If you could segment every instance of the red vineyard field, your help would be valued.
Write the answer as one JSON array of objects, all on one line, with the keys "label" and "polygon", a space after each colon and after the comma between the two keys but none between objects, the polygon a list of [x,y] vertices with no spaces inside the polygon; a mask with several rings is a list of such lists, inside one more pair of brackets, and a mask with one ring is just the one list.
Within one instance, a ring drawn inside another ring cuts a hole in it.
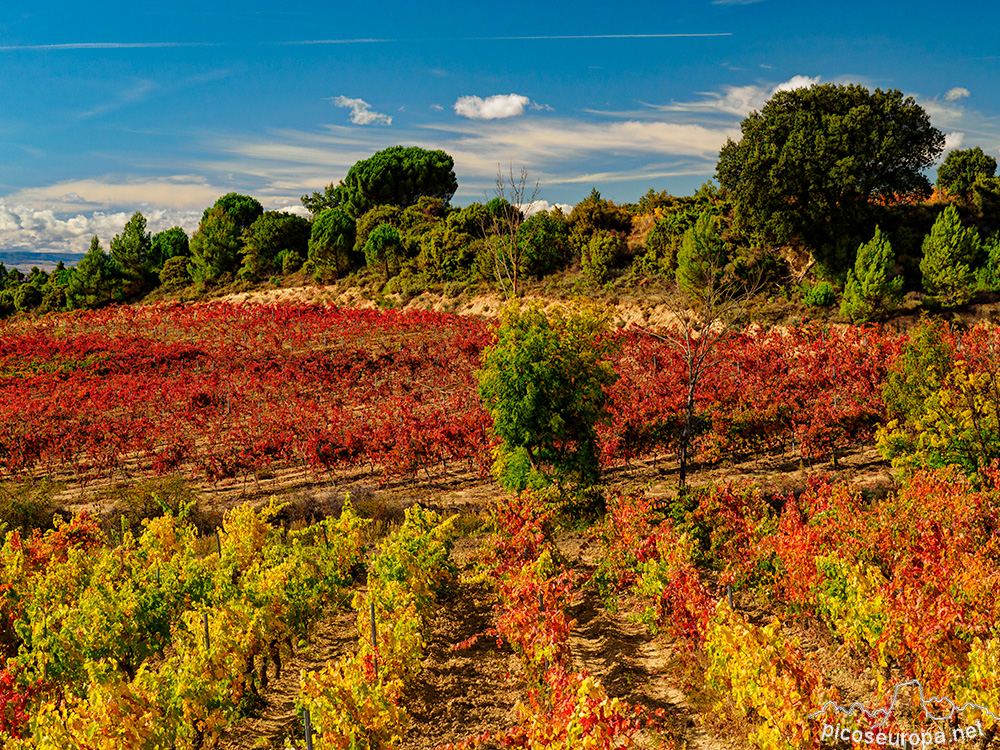
[{"label": "red vineyard field", "polygon": [[[358,466],[383,475],[408,475],[455,462],[486,476],[491,460],[490,419],[478,400],[476,375],[483,349],[491,344],[496,324],[440,313],[359,310],[307,305],[235,305],[217,303],[116,308],[4,324],[0,336],[0,468],[8,476],[66,475],[81,483],[118,475],[189,473],[211,482],[253,477],[266,466],[299,465],[318,473]],[[836,333],[804,328],[785,333],[740,333],[719,348],[715,365],[699,383],[696,446],[705,458],[788,449],[808,457],[829,457],[838,449],[869,438],[885,414],[879,390],[889,361],[899,349],[899,337],[860,327]],[[667,339],[634,330],[612,333],[620,347],[614,364],[621,378],[611,389],[612,420],[599,431],[605,466],[677,449],[686,377],[682,357]]]}]

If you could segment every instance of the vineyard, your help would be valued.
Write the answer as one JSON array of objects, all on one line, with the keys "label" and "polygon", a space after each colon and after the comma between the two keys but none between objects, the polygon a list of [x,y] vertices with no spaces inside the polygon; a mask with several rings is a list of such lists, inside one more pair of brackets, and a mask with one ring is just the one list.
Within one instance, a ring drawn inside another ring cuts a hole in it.
[{"label": "vineyard", "polygon": [[[127,307],[6,324],[0,342],[0,467],[11,478],[53,477],[79,485],[180,472],[216,485],[230,480],[245,484],[282,466],[301,466],[316,476],[359,467],[379,477],[412,476],[457,464],[485,478],[491,462],[490,420],[475,394],[481,351],[491,340],[491,324],[454,315],[351,310],[304,305],[220,305]],[[779,450],[794,456],[824,460],[871,437],[885,415],[879,388],[901,337],[861,327],[834,332],[802,328],[784,334],[747,332],[729,339],[696,394],[702,426],[695,446],[706,461],[732,454],[760,455]],[[669,455],[677,449],[685,372],[681,355],[670,340],[631,329],[613,334],[618,346],[610,423],[599,430],[603,465],[621,465],[638,458]]]},{"label": "vineyard", "polygon": [[[696,390],[695,456],[706,467],[775,458],[820,467],[796,492],[729,482],[666,498],[609,489],[607,515],[583,531],[544,491],[525,491],[449,517],[408,501],[393,523],[373,523],[348,499],[329,515],[288,524],[280,501],[233,504],[215,532],[199,533],[186,505],[109,533],[93,516],[78,514],[46,531],[10,530],[0,550],[0,736],[4,747],[169,750],[212,748],[526,748],[833,748],[954,744],[995,749],[1000,700],[1000,470],[976,462],[996,366],[996,330],[943,331],[933,390],[909,401],[931,414],[921,434],[890,418],[888,402],[911,338],[872,326],[738,332],[723,341]],[[285,470],[306,471],[316,482],[339,477],[417,483],[459,466],[469,482],[487,483],[492,460],[491,420],[477,397],[477,372],[494,324],[445,314],[364,311],[301,305],[138,306],[8,323],[0,340],[0,462],[7,482],[58,481],[78,491],[156,476],[181,476],[205,489],[254,487]],[[610,387],[610,417],[598,430],[602,466],[625,472],[636,463],[676,466],[687,382],[681,347],[666,332],[612,331],[616,383]],[[883,492],[864,491],[823,473],[877,439],[911,464],[916,456],[959,455],[964,460],[910,471]],[[241,727],[275,707],[276,685],[292,685],[283,717],[258,744],[242,744]],[[318,651],[319,631],[335,621],[342,632],[337,647]],[[837,712],[857,701],[885,717]]]}]

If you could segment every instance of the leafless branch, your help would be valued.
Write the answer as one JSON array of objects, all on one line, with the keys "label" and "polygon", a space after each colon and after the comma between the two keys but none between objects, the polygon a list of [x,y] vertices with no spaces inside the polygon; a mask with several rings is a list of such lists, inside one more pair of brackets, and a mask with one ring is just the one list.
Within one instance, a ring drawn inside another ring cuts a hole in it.
[{"label": "leafless branch", "polygon": [[492,225],[487,242],[491,242],[495,268],[495,275],[505,295],[509,298],[517,298],[524,247],[518,236],[518,230],[525,217],[525,213],[536,201],[540,184],[536,181],[529,198],[527,169],[522,166],[519,177],[515,178],[511,163],[506,174],[498,163],[495,194],[500,200],[500,209],[492,218]]}]

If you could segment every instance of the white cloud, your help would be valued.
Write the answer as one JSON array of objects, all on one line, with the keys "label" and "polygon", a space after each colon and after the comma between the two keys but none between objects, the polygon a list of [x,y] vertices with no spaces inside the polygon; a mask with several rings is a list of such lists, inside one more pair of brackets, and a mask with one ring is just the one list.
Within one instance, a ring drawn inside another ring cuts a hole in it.
[{"label": "white cloud", "polygon": [[495,95],[483,99],[477,96],[462,96],[454,103],[454,111],[459,115],[470,119],[485,120],[499,119],[523,115],[526,107],[530,104],[530,99],[525,96],[512,93],[507,95]]},{"label": "white cloud", "polygon": [[[133,212],[141,211],[147,220],[147,229],[153,234],[178,225],[191,235],[197,227],[204,209],[212,204],[222,195],[233,190],[232,186],[214,185],[204,178],[190,175],[175,176],[145,179],[106,178],[66,181],[47,186],[24,189],[0,198],[0,250],[17,250],[37,252],[86,253],[93,235],[97,235],[106,249],[112,237],[120,233]],[[284,208],[293,201],[287,198],[274,200],[278,209],[298,211],[294,208]]]},{"label": "white cloud", "polygon": [[945,145],[943,153],[942,151],[942,156],[952,150],[960,148],[964,142],[966,133],[960,132],[945,133]]},{"label": "white cloud", "polygon": [[[106,250],[112,237],[120,233],[134,211],[93,211],[71,215],[59,212],[48,206],[32,206],[3,199],[0,203],[0,249],[39,252],[86,253],[93,236],[97,234]],[[142,212],[147,220],[147,230],[154,234],[174,226],[180,226],[190,234],[197,227],[202,211],[182,211],[167,209],[148,209]]]},{"label": "white cloud", "polygon": [[551,210],[558,207],[564,213],[568,215],[572,210],[573,206],[563,203],[550,204],[547,200],[537,200],[522,207],[526,217],[545,211]]},{"label": "white cloud", "polygon": [[820,77],[811,77],[803,75],[797,75],[777,85],[763,84],[753,84],[742,86],[725,86],[722,93],[714,92],[701,92],[705,99],[695,102],[680,102],[654,107],[662,111],[708,113],[718,113],[743,117],[755,110],[760,110],[769,99],[777,92],[809,87],[820,82]]},{"label": "white cloud", "polygon": [[781,91],[789,91],[810,86],[819,83],[820,77],[813,78],[801,75],[797,75],[788,80],[773,87],[751,85],[740,87],[727,87],[726,93],[715,102],[720,110],[734,114],[744,116],[755,110],[760,110],[773,95]]},{"label": "white cloud", "polygon": [[331,100],[335,106],[342,108],[350,109],[350,120],[353,124],[360,125],[391,125],[392,121],[392,117],[388,115],[373,111],[367,102],[359,98],[354,99],[343,96],[338,96]]},{"label": "white cloud", "polygon": [[739,137],[738,128],[659,122],[624,121],[608,123],[591,123],[565,119],[538,121],[524,120],[513,126],[502,124],[482,126],[436,126],[432,129],[449,131],[463,137],[447,149],[459,161],[459,153],[466,160],[464,166],[495,177],[497,164],[510,161],[532,165],[560,161],[573,162],[593,156],[646,156],[661,158],[665,155],[680,155],[714,160],[727,137]]},{"label": "white cloud", "polygon": [[961,87],[956,87],[949,90],[944,97],[946,101],[953,101],[964,98],[969,97],[971,92],[967,88]]},{"label": "white cloud", "polygon": [[30,206],[44,205],[59,213],[68,213],[81,211],[110,210],[124,206],[137,210],[143,207],[156,207],[177,210],[199,210],[214,203],[217,198],[232,189],[210,183],[204,178],[192,175],[177,175],[169,177],[140,179],[85,179],[66,181],[47,186],[24,189],[8,195],[3,199],[8,205],[19,204]]}]

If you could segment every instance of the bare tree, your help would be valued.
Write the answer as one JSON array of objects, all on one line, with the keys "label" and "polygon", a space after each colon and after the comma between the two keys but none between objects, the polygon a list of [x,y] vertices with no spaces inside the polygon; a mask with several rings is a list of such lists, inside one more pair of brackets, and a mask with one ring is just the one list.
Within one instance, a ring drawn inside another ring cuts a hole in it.
[{"label": "bare tree", "polygon": [[711,255],[702,261],[702,285],[696,286],[678,284],[673,298],[665,303],[674,320],[675,330],[670,336],[643,329],[647,333],[665,342],[679,352],[685,368],[685,397],[683,411],[684,422],[680,439],[680,463],[678,483],[681,492],[685,493],[690,446],[693,435],[697,387],[704,375],[718,364],[720,343],[732,332],[737,321],[744,317],[748,304],[764,287],[764,281],[760,273],[749,279],[740,279],[725,270],[719,257]]},{"label": "bare tree", "polygon": [[518,237],[518,230],[525,217],[525,212],[536,202],[539,186],[537,180],[529,197],[528,192],[527,168],[522,167],[518,178],[514,177],[512,163],[506,175],[498,164],[495,193],[500,205],[497,211],[493,213],[486,241],[493,257],[495,276],[507,298],[518,297],[524,245],[523,239]]}]

